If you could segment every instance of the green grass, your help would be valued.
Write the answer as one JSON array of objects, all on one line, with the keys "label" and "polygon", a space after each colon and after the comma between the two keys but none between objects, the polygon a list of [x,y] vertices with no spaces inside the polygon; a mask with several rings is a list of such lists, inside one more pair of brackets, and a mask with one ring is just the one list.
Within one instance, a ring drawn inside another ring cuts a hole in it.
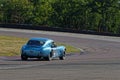
[{"label": "green grass", "polygon": [[[20,50],[23,44],[24,44],[29,40],[26,38],[21,38],[9,36],[0,36],[0,56],[15,56],[20,55]],[[59,45],[64,45],[66,47],[67,51],[67,53],[81,52],[80,51],[80,50],[72,46],[62,43],[56,43]]]},{"label": "green grass", "polygon": [[81,51],[73,46],[63,43],[56,43],[59,45],[65,46],[67,50],[66,52],[69,53],[74,53],[79,52]]}]

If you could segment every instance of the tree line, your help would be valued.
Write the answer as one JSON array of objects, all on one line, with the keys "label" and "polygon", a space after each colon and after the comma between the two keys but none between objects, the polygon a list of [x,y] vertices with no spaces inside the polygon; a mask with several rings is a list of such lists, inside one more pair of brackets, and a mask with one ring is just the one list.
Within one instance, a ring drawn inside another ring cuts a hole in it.
[{"label": "tree line", "polygon": [[120,0],[0,0],[0,23],[7,23],[27,24],[38,25],[42,25],[52,27],[60,27],[64,29],[65,28],[69,28],[82,31],[82,30],[87,31],[107,32],[118,33],[120,33]]}]

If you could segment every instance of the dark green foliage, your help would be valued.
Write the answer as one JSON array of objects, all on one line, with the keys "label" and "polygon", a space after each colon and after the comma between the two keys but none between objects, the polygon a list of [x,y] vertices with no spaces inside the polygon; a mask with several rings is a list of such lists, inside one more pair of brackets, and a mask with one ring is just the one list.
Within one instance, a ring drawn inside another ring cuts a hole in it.
[{"label": "dark green foliage", "polygon": [[78,30],[85,30],[101,32],[105,32],[120,33],[120,1],[118,0],[0,0],[0,23],[12,23],[27,24],[40,25],[53,26],[65,28],[70,28]]}]

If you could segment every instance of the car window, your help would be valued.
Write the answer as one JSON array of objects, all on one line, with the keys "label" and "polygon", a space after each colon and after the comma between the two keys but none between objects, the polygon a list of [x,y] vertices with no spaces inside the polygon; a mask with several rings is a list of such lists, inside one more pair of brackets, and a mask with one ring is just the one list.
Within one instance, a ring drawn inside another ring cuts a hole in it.
[{"label": "car window", "polygon": [[57,46],[53,41],[51,45],[52,48],[57,47]]},{"label": "car window", "polygon": [[36,45],[40,46],[41,44],[41,46],[45,44],[44,43],[43,41],[31,40],[29,41],[28,41],[27,45]]}]

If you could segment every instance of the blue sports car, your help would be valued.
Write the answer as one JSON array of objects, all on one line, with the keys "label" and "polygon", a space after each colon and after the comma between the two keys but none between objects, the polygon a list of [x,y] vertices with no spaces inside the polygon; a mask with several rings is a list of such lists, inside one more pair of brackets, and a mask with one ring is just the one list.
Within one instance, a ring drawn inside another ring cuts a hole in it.
[{"label": "blue sports car", "polygon": [[44,58],[44,59],[49,61],[53,59],[54,58],[59,58],[60,60],[64,60],[65,58],[66,52],[66,48],[63,46],[57,46],[52,39],[44,38],[31,38],[26,44],[22,46],[21,51],[21,59],[23,60],[27,60],[29,58]]}]

